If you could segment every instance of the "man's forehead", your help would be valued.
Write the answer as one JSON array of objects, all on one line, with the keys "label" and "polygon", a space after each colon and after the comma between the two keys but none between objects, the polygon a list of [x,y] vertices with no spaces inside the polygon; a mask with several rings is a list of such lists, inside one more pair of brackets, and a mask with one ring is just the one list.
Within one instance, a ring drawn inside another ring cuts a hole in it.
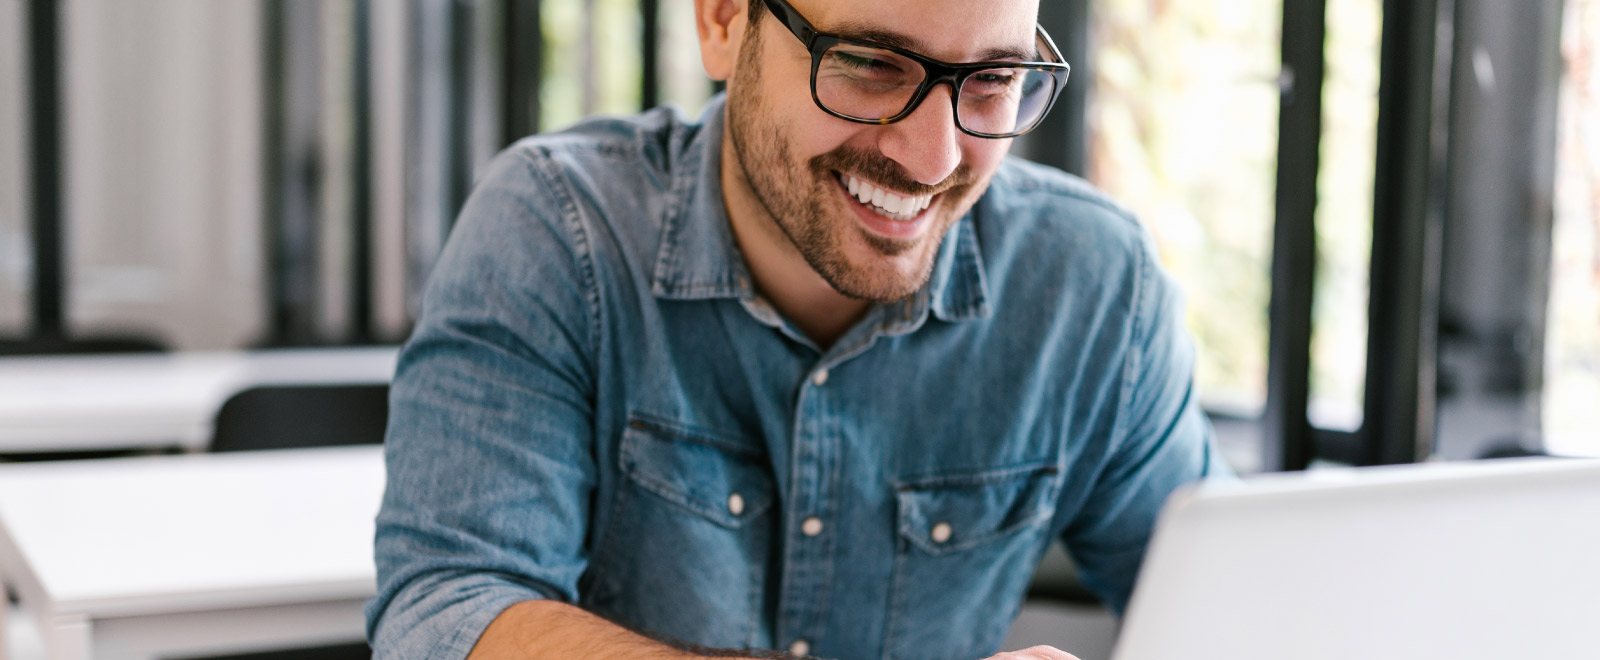
[{"label": "man's forehead", "polygon": [[952,62],[1015,59],[1032,59],[1036,57],[1035,34],[1038,0],[996,0],[985,2],[962,0],[791,0],[791,4],[819,30],[849,38],[868,40],[917,52],[930,57]]}]

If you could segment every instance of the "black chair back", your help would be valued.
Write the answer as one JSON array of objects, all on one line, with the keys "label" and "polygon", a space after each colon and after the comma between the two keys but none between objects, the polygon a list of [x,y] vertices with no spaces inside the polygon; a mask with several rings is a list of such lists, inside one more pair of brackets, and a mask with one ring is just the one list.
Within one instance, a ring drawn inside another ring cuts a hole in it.
[{"label": "black chair back", "polygon": [[242,391],[229,398],[218,413],[210,451],[219,452],[383,443],[388,413],[388,384],[369,384],[365,385],[323,385],[261,386]]}]

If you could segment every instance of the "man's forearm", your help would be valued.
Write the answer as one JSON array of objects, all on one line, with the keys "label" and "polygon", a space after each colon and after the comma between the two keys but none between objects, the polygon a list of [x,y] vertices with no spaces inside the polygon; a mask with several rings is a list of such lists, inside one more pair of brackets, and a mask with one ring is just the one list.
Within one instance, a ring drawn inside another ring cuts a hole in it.
[{"label": "man's forearm", "polygon": [[508,608],[493,620],[473,648],[468,660],[696,660],[707,657],[758,658],[789,658],[793,656],[771,652],[748,655],[725,652],[711,652],[707,655],[677,648],[638,634],[574,606],[562,602],[537,600],[520,603]]}]

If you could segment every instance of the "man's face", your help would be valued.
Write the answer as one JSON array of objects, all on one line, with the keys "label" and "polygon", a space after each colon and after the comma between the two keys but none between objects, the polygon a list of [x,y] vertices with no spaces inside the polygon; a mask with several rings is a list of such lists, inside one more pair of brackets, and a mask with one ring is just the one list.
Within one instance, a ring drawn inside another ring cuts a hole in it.
[{"label": "man's face", "polygon": [[[982,139],[960,132],[955,123],[948,84],[935,87],[909,117],[888,126],[860,124],[829,116],[811,99],[809,51],[768,11],[746,34],[729,88],[728,127],[737,164],[755,197],[808,264],[838,292],[854,298],[886,302],[906,298],[927,282],[942,236],[980,197],[1010,146],[1010,139]],[[945,62],[979,61],[984,52],[996,49],[1033,50],[1038,0],[998,0],[978,4],[960,0],[791,0],[793,7],[820,31],[879,42],[892,37],[911,50]]]}]

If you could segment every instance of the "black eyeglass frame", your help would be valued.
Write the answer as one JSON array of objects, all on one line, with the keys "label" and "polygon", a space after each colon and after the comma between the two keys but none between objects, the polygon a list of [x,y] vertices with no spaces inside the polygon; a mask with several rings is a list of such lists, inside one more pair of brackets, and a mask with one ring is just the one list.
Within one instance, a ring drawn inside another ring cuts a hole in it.
[{"label": "black eyeglass frame", "polygon": [[[784,0],[764,0],[765,7],[810,51],[812,60],[810,78],[811,95],[816,106],[831,116],[853,122],[874,125],[886,125],[902,120],[917,109],[930,91],[938,84],[950,84],[951,90],[952,116],[959,130],[974,137],[998,139],[1020,136],[1036,128],[1048,114],[1066,85],[1070,72],[1070,67],[1042,26],[1036,26],[1038,40],[1044,42],[1048,55],[1057,62],[1032,62],[996,61],[953,64],[935,60],[909,50],[870,41],[857,40],[819,31]],[[823,57],[830,48],[841,43],[890,51],[918,63],[924,68],[926,74],[903,109],[891,117],[875,119],[850,116],[827,107],[817,94],[816,77]],[[968,77],[978,72],[996,68],[1028,69],[1049,73],[1056,84],[1044,109],[1031,125],[1021,130],[1002,134],[983,133],[969,129],[962,124],[958,103],[962,86]]]}]

